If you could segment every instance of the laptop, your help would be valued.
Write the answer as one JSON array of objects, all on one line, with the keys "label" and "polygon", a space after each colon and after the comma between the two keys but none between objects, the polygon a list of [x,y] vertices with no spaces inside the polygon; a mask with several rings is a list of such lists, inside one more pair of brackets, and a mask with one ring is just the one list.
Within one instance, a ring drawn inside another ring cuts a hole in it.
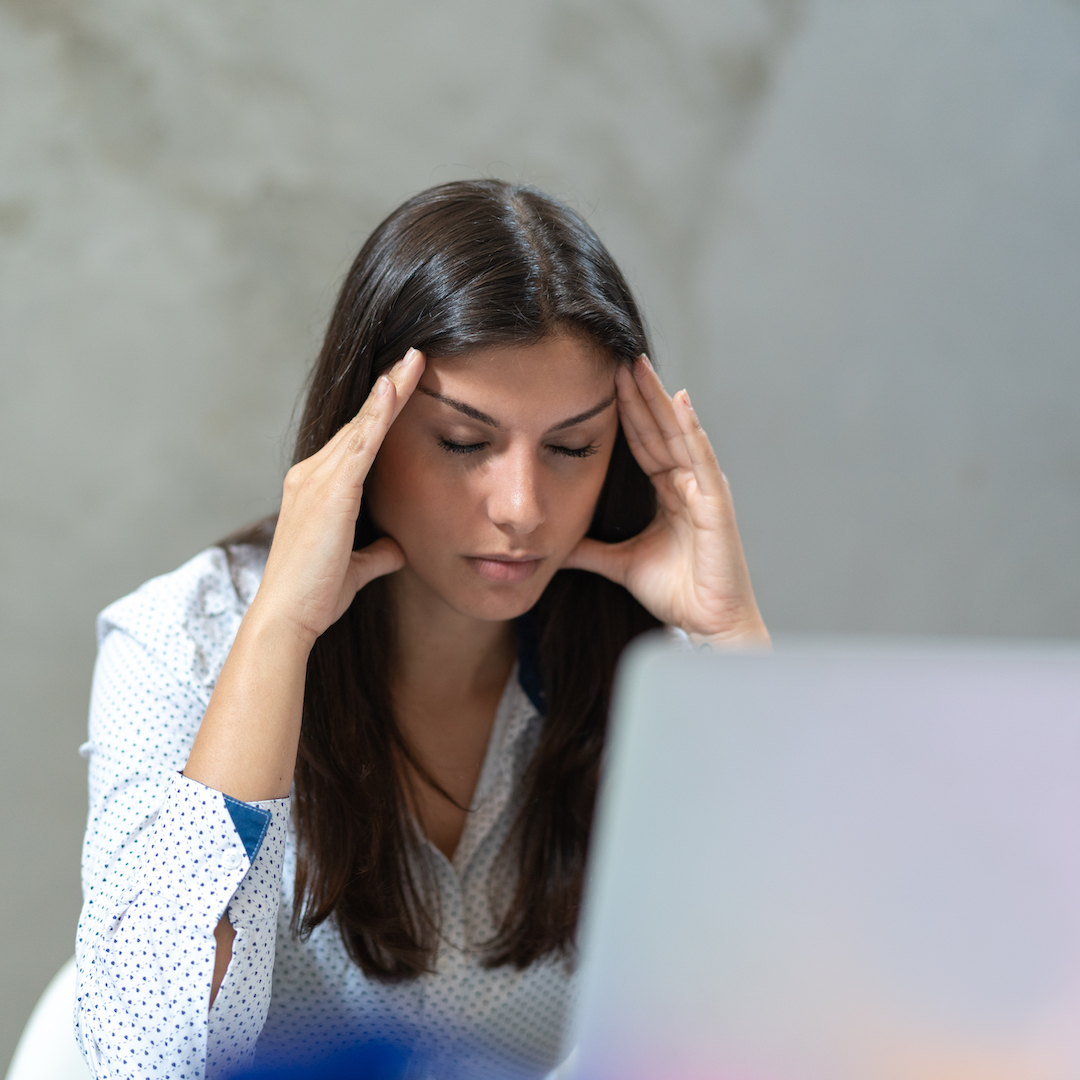
[{"label": "laptop", "polygon": [[1080,1076],[1080,646],[789,644],[768,655],[697,653],[655,640],[631,648],[618,679],[583,920],[582,987],[576,1022],[575,1080],[1078,1080]]}]

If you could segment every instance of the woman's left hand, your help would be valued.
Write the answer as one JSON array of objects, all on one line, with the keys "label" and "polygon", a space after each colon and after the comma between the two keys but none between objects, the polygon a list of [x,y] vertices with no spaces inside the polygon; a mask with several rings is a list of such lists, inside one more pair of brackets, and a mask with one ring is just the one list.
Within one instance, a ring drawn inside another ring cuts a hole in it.
[{"label": "woman's left hand", "polygon": [[634,457],[653,483],[658,499],[658,514],[642,533],[622,543],[610,544],[586,538],[572,552],[564,566],[596,572],[624,586],[648,610],[664,623],[684,629],[696,645],[706,642],[719,647],[768,646],[769,636],[756,604],[739,536],[728,483],[685,391],[670,398],[645,356],[636,361],[632,371],[620,366],[616,376],[621,424]]}]

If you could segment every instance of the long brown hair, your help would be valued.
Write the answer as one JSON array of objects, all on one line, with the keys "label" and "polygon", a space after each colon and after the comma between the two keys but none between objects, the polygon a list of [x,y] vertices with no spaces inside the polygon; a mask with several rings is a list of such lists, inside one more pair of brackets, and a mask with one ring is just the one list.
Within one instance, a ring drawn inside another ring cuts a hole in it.
[{"label": "long brown hair", "polygon": [[[529,344],[561,330],[585,335],[617,363],[629,364],[648,348],[643,322],[622,273],[590,227],[574,211],[533,189],[494,181],[473,181],[437,186],[407,201],[376,228],[348,272],[312,375],[296,444],[295,461],[307,459],[358,412],[376,378],[413,346],[431,357],[448,357],[490,345]],[[363,588],[343,617],[317,640],[309,661],[293,801],[298,845],[293,930],[303,936],[332,916],[350,954],[368,976],[391,981],[430,971],[438,939],[438,916],[429,886],[416,878],[418,843],[400,767],[402,756],[414,760],[395,721],[388,687],[395,630],[384,578]],[[517,819],[502,856],[517,863],[516,887],[501,913],[498,935],[487,944],[486,963],[522,967],[550,954],[572,955],[613,675],[620,652],[634,636],[659,624],[621,587],[591,573],[559,570],[532,611],[520,622],[522,645],[535,675],[531,695],[544,706],[543,732],[518,794]],[[657,510],[653,488],[633,458],[620,428],[588,535],[609,542],[641,532]],[[356,530],[356,549],[374,541],[378,532],[362,507]]]}]

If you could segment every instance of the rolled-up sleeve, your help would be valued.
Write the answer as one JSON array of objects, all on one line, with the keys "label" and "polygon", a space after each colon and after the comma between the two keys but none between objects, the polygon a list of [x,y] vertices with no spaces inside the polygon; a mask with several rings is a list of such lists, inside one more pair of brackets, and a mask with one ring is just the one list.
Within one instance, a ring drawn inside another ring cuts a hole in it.
[{"label": "rolled-up sleeve", "polygon": [[[229,1073],[250,1061],[269,1006],[289,799],[243,804],[180,774],[206,706],[207,693],[196,681],[186,682],[126,631],[111,628],[102,638],[90,702],[90,813],[83,855],[84,904],[77,936],[78,987],[75,1013],[76,1033],[88,1064],[96,1077],[144,1077],[197,1078]],[[216,950],[214,929],[226,911],[236,931],[232,959],[213,1007],[208,1005]]]}]

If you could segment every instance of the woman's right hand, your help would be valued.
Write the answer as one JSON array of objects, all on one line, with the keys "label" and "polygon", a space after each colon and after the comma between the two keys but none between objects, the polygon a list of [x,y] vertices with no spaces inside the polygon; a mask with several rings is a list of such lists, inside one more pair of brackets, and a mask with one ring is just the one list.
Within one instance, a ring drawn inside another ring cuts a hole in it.
[{"label": "woman's right hand", "polygon": [[314,640],[344,613],[361,587],[374,578],[401,568],[405,558],[394,540],[383,538],[357,553],[352,550],[365,480],[387,431],[416,386],[424,367],[424,357],[413,348],[385,375],[380,377],[359,414],[314,455],[291,468],[285,481],[282,507],[263,578],[253,603],[241,623],[206,710],[183,773],[188,777],[243,801],[286,797],[291,788],[302,718],[307,662]]},{"label": "woman's right hand", "polygon": [[400,547],[387,536],[358,551],[353,551],[355,529],[367,474],[389,428],[415,388],[424,369],[424,355],[410,348],[387,374],[380,376],[357,416],[334,435],[317,453],[291,467],[284,480],[282,505],[262,581],[252,605],[253,616],[286,622],[309,646],[348,609],[358,591],[375,578],[398,570],[405,564]]}]

